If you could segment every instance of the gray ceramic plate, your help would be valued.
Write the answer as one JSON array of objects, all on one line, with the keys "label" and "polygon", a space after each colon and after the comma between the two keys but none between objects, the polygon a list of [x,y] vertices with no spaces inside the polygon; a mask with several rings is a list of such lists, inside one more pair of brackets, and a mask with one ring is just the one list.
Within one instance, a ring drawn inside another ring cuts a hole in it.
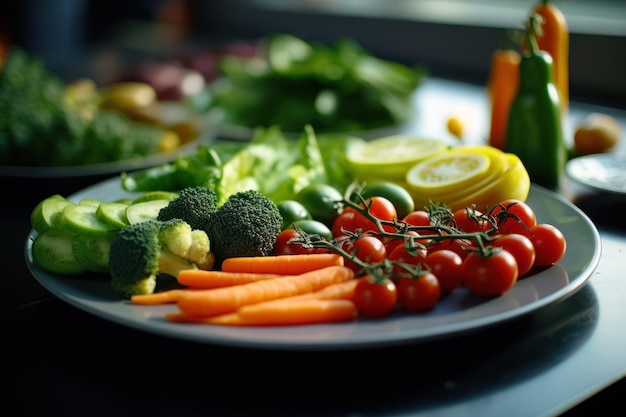
[{"label": "gray ceramic plate", "polygon": [[[25,250],[26,263],[32,274],[44,287],[64,301],[84,311],[122,325],[168,337],[207,343],[247,347],[281,349],[349,349],[423,342],[436,339],[447,338],[500,324],[522,316],[573,294],[587,281],[598,264],[601,248],[599,233],[588,217],[573,205],[552,192],[533,185],[527,201],[535,211],[539,222],[557,225],[567,238],[567,252],[558,264],[521,280],[507,293],[495,299],[482,299],[471,295],[463,287],[442,300],[433,311],[425,314],[398,314],[386,319],[365,321],[360,319],[348,323],[282,327],[269,327],[249,328],[171,323],[164,319],[165,313],[178,311],[176,305],[148,306],[137,306],[118,298],[113,292],[106,280],[93,280],[89,276],[77,277],[57,276],[38,269],[33,263],[31,247],[35,232],[31,232],[26,241]],[[109,200],[132,196],[121,191],[119,179],[110,179],[68,197],[75,201],[86,197]]]},{"label": "gray ceramic plate", "polygon": [[566,166],[566,172],[569,177],[581,184],[600,191],[616,194],[626,195],[626,155],[609,153],[605,154],[595,154],[575,158],[569,161]]}]

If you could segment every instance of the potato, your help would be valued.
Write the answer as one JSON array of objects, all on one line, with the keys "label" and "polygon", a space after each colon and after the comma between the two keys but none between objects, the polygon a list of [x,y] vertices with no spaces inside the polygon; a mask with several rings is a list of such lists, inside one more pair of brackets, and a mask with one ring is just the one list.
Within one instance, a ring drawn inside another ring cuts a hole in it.
[{"label": "potato", "polygon": [[577,154],[582,155],[607,152],[617,145],[620,139],[621,129],[619,122],[613,117],[609,115],[600,113],[591,113],[577,126],[574,137],[574,147]]}]

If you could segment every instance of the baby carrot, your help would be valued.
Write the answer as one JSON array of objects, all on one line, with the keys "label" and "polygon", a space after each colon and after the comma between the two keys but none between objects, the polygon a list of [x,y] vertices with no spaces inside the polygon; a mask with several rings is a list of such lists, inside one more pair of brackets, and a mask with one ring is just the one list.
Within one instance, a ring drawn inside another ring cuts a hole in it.
[{"label": "baby carrot", "polygon": [[200,289],[208,289],[232,286],[267,279],[279,277],[281,275],[273,274],[254,273],[242,272],[229,272],[214,270],[209,271],[198,269],[186,269],[180,271],[177,276],[178,283],[185,286]]},{"label": "baby carrot", "polygon": [[241,306],[316,291],[328,285],[349,280],[354,278],[354,273],[350,268],[342,266],[330,266],[325,268],[296,275],[286,276],[222,288],[188,291],[184,293],[177,303],[182,312],[194,317],[207,317],[235,311]]},{"label": "baby carrot", "polygon": [[233,272],[263,273],[287,275],[295,275],[322,268],[329,266],[344,266],[344,259],[340,254],[320,253],[318,254],[302,254],[248,257],[237,257],[225,259],[221,266],[222,271]]},{"label": "baby carrot", "polygon": [[174,303],[178,301],[186,290],[184,289],[174,289],[148,294],[139,294],[131,296],[131,300],[132,304],[141,305],[153,305]]},{"label": "baby carrot", "polygon": [[236,312],[209,317],[200,318],[181,313],[166,314],[166,319],[174,322],[197,323],[223,325],[256,326],[297,325],[323,323],[329,323],[353,320],[357,315],[357,310],[353,301],[342,299],[313,299],[282,300],[245,306]]}]

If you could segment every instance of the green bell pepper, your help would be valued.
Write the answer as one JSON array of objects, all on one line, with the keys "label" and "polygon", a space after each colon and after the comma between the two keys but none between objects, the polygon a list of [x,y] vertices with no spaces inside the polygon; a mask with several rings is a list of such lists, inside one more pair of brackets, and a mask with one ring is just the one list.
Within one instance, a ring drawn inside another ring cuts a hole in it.
[{"label": "green bell pepper", "polygon": [[528,50],[523,52],[519,68],[519,89],[512,103],[509,115],[505,146],[505,151],[516,154],[524,164],[533,183],[553,189],[558,187],[567,158],[567,151],[563,141],[559,94],[554,79],[553,60],[549,52],[538,50],[535,36],[539,27],[539,16],[531,14],[526,32],[527,36]]}]

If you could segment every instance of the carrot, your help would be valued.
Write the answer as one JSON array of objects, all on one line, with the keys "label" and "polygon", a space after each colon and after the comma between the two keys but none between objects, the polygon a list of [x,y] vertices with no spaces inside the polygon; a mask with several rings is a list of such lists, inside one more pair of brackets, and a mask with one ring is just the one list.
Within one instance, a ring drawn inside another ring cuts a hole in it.
[{"label": "carrot", "polygon": [[551,0],[542,0],[534,7],[534,12],[543,17],[542,30],[542,34],[536,38],[538,49],[546,51],[553,57],[554,77],[559,92],[562,115],[566,115],[569,107],[569,31],[567,21],[562,11],[553,4]]},{"label": "carrot", "polygon": [[141,305],[149,305],[168,304],[177,302],[182,296],[187,289],[174,289],[148,294],[139,294],[131,296],[131,300],[132,304]]},{"label": "carrot", "polygon": [[487,86],[491,107],[491,114],[489,138],[489,144],[494,147],[503,150],[505,145],[509,112],[512,102],[516,95],[519,84],[519,64],[521,60],[521,56],[518,51],[511,49],[498,49],[492,53],[490,73]]},{"label": "carrot", "polygon": [[521,61],[521,53],[519,52],[521,40],[521,32],[516,30],[511,29],[506,31],[506,35],[503,39],[501,46],[492,53],[490,65],[490,70],[487,82],[486,88],[491,108],[491,115],[489,137],[489,145],[501,150],[504,150],[510,108],[519,87],[519,65]]},{"label": "carrot", "polygon": [[267,279],[275,278],[281,276],[276,274],[249,273],[245,272],[229,272],[214,270],[209,271],[198,269],[187,269],[179,272],[177,276],[178,283],[185,286],[200,289],[208,289],[232,286]]},{"label": "carrot", "polygon": [[329,266],[344,266],[344,259],[340,254],[320,253],[316,254],[277,255],[273,256],[241,257],[228,258],[224,260],[221,266],[222,271],[233,272],[263,273],[287,275],[295,275],[322,268]]},{"label": "carrot", "polygon": [[349,280],[354,278],[354,273],[350,268],[343,266],[331,266],[297,275],[286,276],[222,288],[188,291],[184,293],[177,303],[180,310],[188,315],[198,317],[207,317],[235,311],[240,307],[244,305],[301,294],[313,292],[331,284]]},{"label": "carrot", "polygon": [[278,300],[245,306],[235,312],[209,317],[200,318],[181,313],[166,314],[166,319],[173,322],[196,323],[223,325],[251,326],[296,325],[339,322],[353,320],[357,314],[357,310],[353,301],[344,299],[313,299],[285,300]]}]

